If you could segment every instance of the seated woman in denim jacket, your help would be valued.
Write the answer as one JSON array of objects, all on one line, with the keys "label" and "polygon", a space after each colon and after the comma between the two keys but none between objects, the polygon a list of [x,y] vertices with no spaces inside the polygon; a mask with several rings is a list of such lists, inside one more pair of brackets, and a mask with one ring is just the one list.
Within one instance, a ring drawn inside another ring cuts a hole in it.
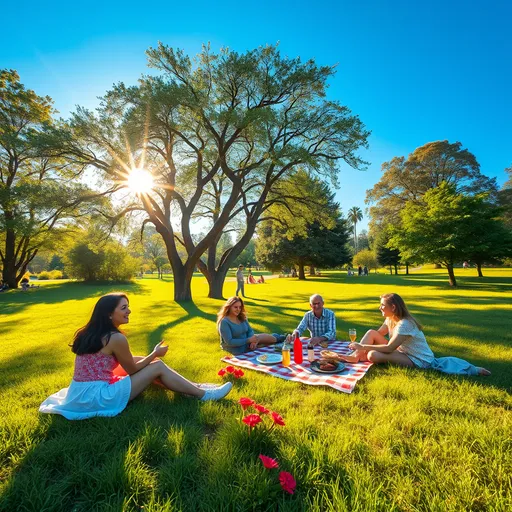
[{"label": "seated woman in denim jacket", "polygon": [[277,334],[255,334],[248,322],[245,307],[241,298],[235,296],[228,299],[221,309],[218,314],[217,326],[220,336],[222,349],[236,355],[244,353],[262,346],[269,345],[284,341],[285,336]]}]

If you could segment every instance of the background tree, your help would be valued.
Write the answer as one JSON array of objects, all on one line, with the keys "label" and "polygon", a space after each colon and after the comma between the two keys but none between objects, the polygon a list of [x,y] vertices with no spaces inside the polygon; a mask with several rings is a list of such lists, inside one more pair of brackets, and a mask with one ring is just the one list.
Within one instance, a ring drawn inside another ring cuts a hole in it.
[{"label": "background tree", "polygon": [[398,265],[400,264],[401,256],[400,251],[397,249],[388,248],[388,244],[391,236],[388,230],[382,230],[376,240],[375,245],[375,254],[379,265],[385,267],[389,266],[391,275],[393,267],[395,270],[395,274],[398,274]]},{"label": "background tree", "polygon": [[26,89],[19,81],[19,75],[14,70],[0,70],[0,258],[2,265],[2,278],[12,288],[16,288],[30,263],[41,248],[51,249],[56,240],[74,226],[77,218],[90,214],[95,206],[92,201],[100,197],[77,180],[84,167],[62,159],[61,148],[53,145],[54,135],[59,129],[52,120],[53,109],[51,98],[37,95],[34,91]]},{"label": "background tree", "polygon": [[[367,145],[368,133],[358,118],[345,107],[325,99],[327,80],[335,73],[333,68],[281,56],[276,46],[263,47],[241,54],[224,49],[217,56],[206,46],[194,63],[182,52],[160,44],[158,48],[148,50],[149,65],[162,72],[160,76],[142,77],[137,86],[129,87],[119,84],[107,93],[97,115],[80,108],[74,116],[70,127],[81,143],[68,142],[68,153],[99,169],[114,180],[124,179],[132,161],[150,169],[155,179],[154,189],[125,207],[124,212],[142,209],[163,239],[174,275],[175,301],[191,300],[190,283],[196,264],[207,277],[210,287],[209,296],[220,298],[226,272],[250,241],[261,217],[279,198],[270,194],[284,180],[300,166],[309,173],[335,179],[338,161],[357,169],[365,163],[356,155],[358,149]],[[234,223],[243,226],[235,245],[222,254],[217,265],[217,245],[224,231],[231,230]],[[198,216],[209,216],[210,224],[202,240],[194,241],[190,224]],[[178,244],[186,248],[187,258],[179,258]],[[125,135],[130,140],[130,150],[126,150]],[[206,261],[201,264],[200,258],[207,251]]]},{"label": "background tree", "polygon": [[366,203],[372,206],[369,208],[370,220],[370,232],[376,236],[380,229],[385,229],[388,224],[393,224],[396,228],[401,222],[400,213],[408,202],[420,203],[425,193],[444,182],[454,186],[456,192],[471,195],[485,192],[496,193],[497,189],[496,180],[488,178],[480,173],[480,167],[474,155],[462,147],[460,142],[450,143],[446,140],[428,143],[418,148],[406,158],[397,156],[390,161],[382,164],[383,175],[373,188],[367,191]]},{"label": "background tree", "polygon": [[374,252],[368,249],[358,252],[354,257],[353,262],[354,265],[359,266],[359,265],[367,267],[369,271],[372,269],[376,269],[378,264],[376,257]]},{"label": "background tree", "polygon": [[352,207],[348,212],[348,219],[351,223],[353,227],[354,243],[355,254],[358,252],[357,225],[357,223],[362,220],[363,216],[361,208],[357,207]]},{"label": "background tree", "polygon": [[315,221],[308,225],[305,235],[296,235],[291,240],[287,238],[287,229],[280,224],[273,221],[266,222],[259,232],[256,245],[256,254],[258,261],[272,270],[276,270],[285,266],[297,266],[299,270],[298,275],[301,280],[306,279],[304,266],[330,268],[349,263],[351,258],[346,247],[348,237],[346,221],[339,217],[334,227],[330,229],[321,227],[319,223]]},{"label": "background tree", "polygon": [[251,239],[246,247],[234,261],[233,263],[233,267],[236,268],[241,264],[245,266],[249,266],[253,267],[258,265],[258,262],[256,258],[256,245],[254,239]]},{"label": "background tree", "polygon": [[511,166],[504,170],[508,175],[508,180],[505,182],[498,195],[499,203],[503,210],[503,219],[506,225],[510,229],[512,229],[512,166]]},{"label": "background tree", "polygon": [[488,194],[481,194],[470,196],[457,192],[454,184],[443,183],[438,187],[430,190],[425,194],[420,202],[409,201],[401,213],[402,228],[393,228],[389,246],[400,250],[402,257],[419,263],[430,262],[438,262],[448,270],[450,286],[457,286],[453,268],[455,263],[466,258],[472,247],[476,246],[475,242],[480,230],[474,228],[478,223],[478,216],[482,214],[483,205],[488,199]]}]

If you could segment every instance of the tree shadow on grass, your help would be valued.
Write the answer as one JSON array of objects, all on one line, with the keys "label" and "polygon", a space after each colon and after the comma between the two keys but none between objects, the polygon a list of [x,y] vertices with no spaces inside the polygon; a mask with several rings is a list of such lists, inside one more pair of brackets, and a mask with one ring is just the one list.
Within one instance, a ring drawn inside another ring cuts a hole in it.
[{"label": "tree shadow on grass", "polygon": [[[69,421],[59,416],[41,415],[33,433],[25,433],[21,424],[11,428],[21,436],[30,434],[32,447],[24,456],[21,463],[15,462],[0,499],[0,510],[103,510],[124,511],[128,502],[135,508],[140,509],[156,494],[162,500],[178,499],[185,503],[192,499],[189,476],[205,471],[198,464],[198,450],[204,435],[212,435],[212,429],[202,417],[200,401],[183,398],[157,389],[145,392],[143,397],[135,399],[121,414],[113,418],[95,418],[79,421]],[[17,461],[19,457],[8,457],[9,461]]]},{"label": "tree shadow on grass", "polygon": [[46,285],[40,288],[26,292],[19,290],[13,290],[4,295],[0,295],[0,312],[3,314],[12,314],[17,313],[28,307],[37,304],[52,304],[64,302],[67,300],[82,300],[97,296],[98,298],[103,295],[109,293],[119,291],[125,292],[129,294],[150,294],[148,290],[136,282],[108,283],[65,282]]}]

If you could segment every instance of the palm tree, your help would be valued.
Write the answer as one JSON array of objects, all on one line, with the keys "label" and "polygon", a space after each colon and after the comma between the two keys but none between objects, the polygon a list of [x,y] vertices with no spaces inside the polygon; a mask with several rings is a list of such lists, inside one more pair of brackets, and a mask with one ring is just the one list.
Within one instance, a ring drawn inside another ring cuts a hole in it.
[{"label": "palm tree", "polygon": [[353,206],[348,212],[348,217],[349,221],[353,224],[354,228],[354,245],[355,251],[357,254],[357,229],[356,231],[357,222],[361,221],[363,217],[363,214],[361,208]]}]

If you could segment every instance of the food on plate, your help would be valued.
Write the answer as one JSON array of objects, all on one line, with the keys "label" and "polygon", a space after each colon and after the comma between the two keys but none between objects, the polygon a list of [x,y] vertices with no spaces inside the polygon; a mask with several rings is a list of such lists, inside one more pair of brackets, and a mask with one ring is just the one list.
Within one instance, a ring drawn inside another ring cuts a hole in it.
[{"label": "food on plate", "polygon": [[335,352],[330,350],[324,350],[320,351],[321,356],[326,359],[333,359],[337,360],[338,358],[338,353]]},{"label": "food on plate", "polygon": [[267,361],[268,359],[268,355],[264,354],[263,356],[262,354],[259,358],[259,360],[263,362],[263,361]]},{"label": "food on plate", "polygon": [[320,362],[319,367],[321,370],[326,371],[332,371],[336,370],[337,366],[337,364],[335,364],[328,362]]}]

